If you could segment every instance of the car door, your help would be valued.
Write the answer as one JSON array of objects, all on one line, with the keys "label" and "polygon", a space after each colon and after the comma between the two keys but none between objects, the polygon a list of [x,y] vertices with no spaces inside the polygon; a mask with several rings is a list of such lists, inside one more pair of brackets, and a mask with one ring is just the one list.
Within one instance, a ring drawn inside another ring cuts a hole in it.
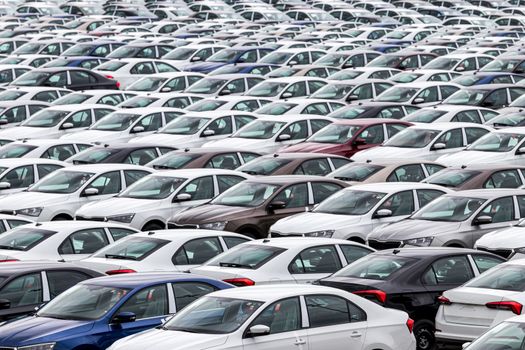
[{"label": "car door", "polygon": [[203,130],[200,134],[200,138],[201,139],[197,140],[199,145],[209,141],[223,139],[227,137],[233,133],[233,125],[231,116],[224,116],[226,117],[217,118],[211,121]]},{"label": "car door", "polygon": [[294,257],[287,267],[291,277],[289,281],[280,281],[284,283],[289,282],[293,282],[302,284],[307,283],[312,283],[317,280],[324,278],[340,269],[343,265],[340,257],[334,245],[325,245],[321,246],[310,247],[302,251]]},{"label": "car door", "polygon": [[81,205],[88,202],[101,200],[110,198],[114,196],[120,192],[122,188],[121,171],[112,171],[101,174],[95,178],[86,186],[85,186],[80,195],[80,203]]},{"label": "car door", "polygon": [[[414,212],[416,208],[414,200],[414,192],[411,190],[406,190],[395,193],[385,198],[377,208],[373,212],[371,216],[371,227],[370,231],[382,225],[402,220],[406,218]],[[388,215],[382,214],[383,210],[387,210],[391,213]]]},{"label": "car door", "polygon": [[0,193],[3,195],[7,195],[11,193],[21,192],[35,182],[34,165],[27,165],[23,166],[16,167],[5,174],[0,180]]},{"label": "car door", "polygon": [[[497,198],[485,205],[472,220],[472,225],[465,238],[466,243],[468,243],[468,247],[473,247],[474,243],[486,233],[517,223],[518,219],[516,218],[514,198],[512,195],[507,197]],[[491,218],[491,223],[478,223],[478,218],[487,216]]]},{"label": "car door", "polygon": [[[176,213],[186,208],[197,206],[207,202],[216,195],[215,186],[213,176],[204,176],[193,179],[189,182],[173,195],[172,204],[170,208],[170,213],[169,217],[173,216]],[[179,195],[189,195],[189,199],[181,200]]]},{"label": "car door", "polygon": [[464,148],[463,135],[461,127],[455,129],[449,130],[443,133],[431,144],[429,153],[426,157],[427,160],[434,160],[441,156],[445,154],[454,153],[459,151]]},{"label": "car door", "polygon": [[183,270],[187,270],[201,265],[223,252],[221,244],[218,237],[204,237],[191,240],[187,242],[178,249],[173,256],[172,259],[173,264]]},{"label": "car door", "polygon": [[85,258],[102,248],[108,245],[109,241],[106,233],[103,228],[93,228],[91,229],[85,229],[76,231],[70,234],[60,245],[58,249],[58,252],[64,261],[73,261]]}]

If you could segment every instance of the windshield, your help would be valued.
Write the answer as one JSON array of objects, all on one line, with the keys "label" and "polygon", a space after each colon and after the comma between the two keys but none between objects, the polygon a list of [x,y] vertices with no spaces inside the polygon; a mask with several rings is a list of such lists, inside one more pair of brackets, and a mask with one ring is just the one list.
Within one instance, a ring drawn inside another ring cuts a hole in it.
[{"label": "windshield", "polygon": [[269,64],[273,64],[278,65],[285,64],[293,55],[293,53],[279,52],[273,52],[264,57],[260,60],[260,63]]},{"label": "windshield", "polygon": [[205,265],[212,266],[232,267],[253,269],[257,269],[272,259],[287,250],[286,249],[272,246],[267,246],[246,244],[242,244],[233,248],[222,254],[208,261]]},{"label": "windshield", "polygon": [[190,48],[180,47],[173,50],[162,57],[162,59],[177,60],[188,60],[196,51],[196,49]]},{"label": "windshield", "polygon": [[293,108],[297,106],[298,105],[294,103],[282,102],[274,102],[266,105],[255,111],[259,114],[272,115],[282,115],[289,111]]},{"label": "windshield", "polygon": [[385,146],[395,147],[412,148],[422,148],[426,146],[436,138],[440,134],[439,130],[424,129],[412,128],[408,128],[401,131],[383,144]]},{"label": "windshield", "polygon": [[100,258],[126,260],[141,261],[170,242],[171,241],[150,237],[127,237],[98,251],[94,256]]},{"label": "windshield", "polygon": [[365,180],[380,170],[384,168],[384,166],[371,164],[349,164],[338,169],[331,173],[329,176],[343,181],[354,181],[361,182]]},{"label": "windshield", "polygon": [[321,88],[311,96],[311,98],[326,99],[340,99],[345,98],[348,93],[353,89],[354,89],[355,85],[343,84],[329,84]]},{"label": "windshield", "polygon": [[366,191],[348,190],[342,190],[332,195],[318,205],[312,212],[319,213],[323,213],[341,215],[362,215],[370,211],[387,193]]},{"label": "windshield", "polygon": [[120,149],[113,149],[104,147],[104,148],[93,147],[79,153],[68,159],[68,162],[72,162],[74,164],[93,164],[102,162],[111,156],[120,152]]},{"label": "windshield", "polygon": [[223,63],[227,63],[234,60],[237,56],[243,54],[244,50],[225,49],[220,51],[209,57],[206,61],[209,62]]},{"label": "windshield", "polygon": [[25,73],[21,76],[13,81],[10,85],[21,86],[38,86],[43,81],[51,75],[51,73],[47,72],[41,72],[35,71],[37,72],[29,72]]},{"label": "windshield", "polygon": [[121,108],[140,108],[149,106],[149,105],[158,100],[159,100],[159,98],[144,96],[135,96],[123,102],[118,106]]},{"label": "windshield", "polygon": [[134,57],[137,52],[139,52],[140,48],[139,47],[129,46],[122,46],[110,53],[107,57],[113,59]]},{"label": "windshield", "polygon": [[176,119],[168,124],[158,132],[161,133],[167,134],[188,135],[192,135],[196,133],[206,125],[212,118],[195,117],[185,116],[181,116]]},{"label": "windshield", "polygon": [[408,72],[403,72],[405,73],[401,73],[397,74],[391,78],[389,79],[392,81],[398,83],[408,83],[412,82],[423,75],[424,74]]},{"label": "windshield", "polygon": [[522,266],[516,265],[500,265],[492,268],[486,272],[466,283],[464,287],[493,289],[520,292],[525,291],[525,271]]},{"label": "windshield", "polygon": [[399,256],[390,255],[386,256],[371,254],[372,255],[365,256],[353,263],[333,274],[332,277],[350,277],[377,280],[385,280],[398,271],[407,267],[417,261],[416,259],[411,259]]},{"label": "windshield", "polygon": [[512,114],[501,115],[493,119],[491,122],[495,127],[499,127],[503,126],[505,127],[510,126],[508,127],[515,126],[523,126],[525,123],[525,114],[521,113],[510,113]]},{"label": "windshield", "polygon": [[343,64],[350,55],[344,54],[334,53],[336,54],[330,54],[326,55],[317,61],[316,60],[316,65],[324,66],[337,67]]},{"label": "windshield", "polygon": [[189,106],[186,110],[194,112],[200,112],[216,110],[217,109],[228,102],[224,101],[216,100],[211,100],[205,99],[207,100],[202,100],[195,103]]},{"label": "windshield", "polygon": [[497,132],[493,132],[485,135],[471,145],[466,149],[469,150],[491,152],[508,152],[512,150],[522,141],[525,136],[525,134],[521,134]]},{"label": "windshield", "polygon": [[341,124],[331,124],[323,128],[306,140],[306,142],[326,143],[331,144],[344,144],[351,140],[361,128],[361,126],[356,126]]},{"label": "windshield", "polygon": [[77,56],[86,56],[92,51],[93,45],[91,44],[77,44],[66,50],[62,53],[63,58],[64,57]]},{"label": "windshield", "polygon": [[413,88],[396,86],[391,88],[390,88],[384,92],[379,95],[374,101],[387,102],[406,102],[410,100],[420,89],[417,88]]},{"label": "windshield", "polygon": [[1,147],[0,148],[0,159],[11,158],[19,158],[23,156],[33,150],[37,148],[37,146],[22,144],[7,144]]},{"label": "windshield", "polygon": [[449,222],[461,222],[466,220],[487,200],[483,199],[470,197],[448,196],[443,196],[436,199],[411,216],[412,219]]},{"label": "windshield", "polygon": [[211,204],[220,205],[246,207],[256,207],[261,205],[277,191],[281,187],[278,185],[260,183],[248,182],[245,181],[233,186],[211,201]]},{"label": "windshield", "polygon": [[272,121],[268,120],[255,120],[248,124],[233,135],[232,137],[236,137],[252,139],[270,139],[282,129],[286,124],[285,122]]},{"label": "windshield", "polygon": [[482,76],[478,76],[473,75],[469,76],[465,76],[459,77],[453,80],[453,84],[454,83],[464,86],[471,86],[475,85],[478,81],[482,80],[484,78]]},{"label": "windshield", "polygon": [[491,91],[485,90],[476,90],[474,89],[470,90],[466,90],[462,89],[464,90],[459,90],[452,95],[444,101],[445,104],[466,105],[478,105],[485,97]]},{"label": "windshield", "polygon": [[180,331],[185,331],[193,333],[212,334],[225,334],[233,332],[241,326],[264,302],[239,299],[222,298],[218,297],[204,296],[186,307],[163,325],[163,327],[169,330]]},{"label": "windshield", "polygon": [[367,108],[355,107],[346,107],[338,110],[329,115],[330,117],[338,119],[355,119],[359,117],[361,115],[368,110]]},{"label": "windshield", "polygon": [[90,98],[94,96],[92,95],[80,93],[72,93],[64,96],[54,101],[52,104],[57,105],[63,105],[80,104],[84,102]]},{"label": "windshield", "polygon": [[272,71],[272,72],[267,74],[266,77],[270,78],[287,77],[293,76],[296,73],[302,69],[298,68],[286,67],[282,67],[277,69]]},{"label": "windshield", "polygon": [[423,109],[416,111],[405,117],[403,120],[410,122],[431,123],[447,113],[447,111],[442,111],[435,109],[430,110],[426,109]]},{"label": "windshield", "polygon": [[39,52],[40,48],[41,48],[46,44],[38,43],[28,43],[24,44],[20,47],[12,52],[13,55],[28,54],[35,54]]},{"label": "windshield", "polygon": [[395,67],[403,60],[404,56],[400,56],[384,55],[385,56],[380,56],[376,58],[371,62],[366,66],[373,67]]},{"label": "windshield", "polygon": [[363,71],[349,70],[344,70],[342,71],[337,72],[334,74],[329,76],[328,80],[350,80],[355,79],[365,73]]},{"label": "windshield", "polygon": [[62,170],[58,170],[50,174],[39,181],[27,190],[30,192],[57,193],[57,194],[72,193],[76,191],[86,183],[91,177],[95,175],[94,173],[86,172]]},{"label": "windshield", "polygon": [[249,96],[272,97],[276,96],[288,86],[288,83],[268,82],[262,82],[253,88],[248,91],[247,94]]},{"label": "windshield", "polygon": [[170,176],[148,176],[141,179],[122,192],[118,197],[140,199],[146,199],[157,200],[166,198],[176,191],[187,179]]},{"label": "windshield", "polygon": [[86,284],[82,283],[75,286],[65,291],[41,308],[36,314],[40,317],[45,317],[69,320],[96,320],[106,315],[122,298],[128,294],[129,290],[120,288]]},{"label": "windshield", "polygon": [[21,91],[12,90],[8,90],[0,93],[0,101],[9,101],[16,100],[21,97],[27,94],[27,92]]},{"label": "windshield", "polygon": [[517,321],[515,322],[503,322],[492,328],[474,341],[475,342],[469,344],[468,349],[471,350],[523,350],[523,344],[525,344],[525,323]]},{"label": "windshield", "polygon": [[439,57],[431,61],[426,65],[425,64],[424,69],[446,70],[452,70],[455,66],[460,60],[461,59],[455,58]]},{"label": "windshield", "polygon": [[[524,60],[520,59],[496,59],[496,60],[489,63],[481,69],[481,71],[486,72],[513,72],[518,65]],[[520,69],[519,73],[524,73],[524,71]]]},{"label": "windshield", "polygon": [[95,70],[104,71],[111,71],[113,72],[118,70],[126,65],[126,63],[118,61],[110,61],[103,63],[95,68],[97,69]]},{"label": "windshield", "polygon": [[251,161],[237,168],[236,170],[252,175],[270,175],[292,161],[288,159],[279,158],[271,157],[267,158],[258,158]]},{"label": "windshield", "polygon": [[20,125],[31,127],[52,127],[57,125],[71,112],[67,111],[63,111],[50,109],[46,109],[38,112]]},{"label": "windshield", "polygon": [[132,114],[126,113],[114,112],[104,117],[96,123],[90,128],[91,130],[112,131],[123,131],[129,128],[140,116],[139,114]]},{"label": "windshield", "polygon": [[460,169],[445,169],[425,179],[423,182],[448,187],[456,187],[460,186],[469,180],[482,173],[479,171]]},{"label": "windshield", "polygon": [[128,87],[126,90],[131,91],[154,91],[158,90],[161,86],[168,78],[158,77],[144,77],[139,80]]},{"label": "windshield", "polygon": [[184,168],[187,164],[203,155],[197,154],[192,154],[175,152],[171,152],[164,155],[154,160],[146,165],[155,169],[179,169]]},{"label": "windshield", "polygon": [[216,92],[224,85],[229,81],[226,79],[221,79],[207,78],[199,81],[194,84],[185,91],[189,93],[204,94],[211,94]]},{"label": "windshield", "polygon": [[0,236],[0,250],[8,250],[27,251],[31,249],[56,233],[56,231],[52,231],[39,229],[33,227],[29,228],[22,227],[20,228],[16,228],[9,232],[5,233]]}]

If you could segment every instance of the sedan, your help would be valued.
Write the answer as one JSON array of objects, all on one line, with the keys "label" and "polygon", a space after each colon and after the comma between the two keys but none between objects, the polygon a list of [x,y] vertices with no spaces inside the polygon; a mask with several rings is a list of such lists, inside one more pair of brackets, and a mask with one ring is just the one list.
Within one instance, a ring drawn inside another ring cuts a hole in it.
[{"label": "sedan", "polygon": [[152,144],[145,144],[113,143],[110,145],[106,144],[102,145],[96,145],[85,150],[67,159],[67,162],[77,165],[82,164],[111,163],[122,163],[129,164],[144,165],[165,154],[176,149],[168,146],[160,146]]},{"label": "sedan", "polygon": [[460,89],[460,86],[451,83],[443,82],[421,82],[417,83],[412,83],[397,85],[389,88],[383,92],[372,101],[378,102],[403,103],[416,105],[429,106],[435,105],[444,100]]},{"label": "sedan", "polygon": [[160,92],[164,93],[171,92],[179,92],[184,90],[198,81],[202,79],[204,75],[199,73],[183,72],[172,72],[170,73],[159,73],[146,76],[129,85],[125,90],[139,93],[140,92]]},{"label": "sedan", "polygon": [[2,138],[0,140],[0,144],[4,144],[4,146],[0,147],[0,159],[17,158],[25,158],[29,159],[38,158],[42,158],[48,160],[58,160],[63,161],[77,153],[92,146],[91,144],[51,139],[35,139],[19,141],[13,141],[12,139]]},{"label": "sedan", "polygon": [[13,81],[8,85],[13,87],[36,86],[66,88],[72,90],[101,89],[118,89],[119,85],[117,81],[87,69],[66,67],[60,67],[56,68],[47,68],[37,69],[28,72]]},{"label": "sedan", "polygon": [[[480,350],[493,349],[497,350],[501,349],[512,350],[520,350],[525,341],[525,316],[516,316],[507,319],[489,330],[472,342],[464,343],[464,348],[468,347],[469,350]],[[457,344],[461,343],[460,340]]]},{"label": "sedan", "polygon": [[510,105],[515,100],[524,94],[525,94],[525,87],[519,86],[512,84],[486,84],[463,88],[455,92],[442,103],[446,104],[479,106],[494,109],[499,109]]},{"label": "sedan", "polygon": [[163,155],[145,165],[158,170],[168,170],[196,168],[213,168],[233,170],[246,163],[256,158],[261,156],[259,153],[232,149],[197,148],[193,149],[186,148],[183,150],[179,150],[170,152]]}]

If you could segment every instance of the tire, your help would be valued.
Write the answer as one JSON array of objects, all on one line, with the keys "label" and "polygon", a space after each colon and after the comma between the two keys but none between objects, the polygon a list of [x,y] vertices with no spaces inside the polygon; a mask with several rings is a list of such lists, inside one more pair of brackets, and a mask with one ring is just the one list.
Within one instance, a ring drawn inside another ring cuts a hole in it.
[{"label": "tire", "polygon": [[414,334],[416,341],[417,350],[434,350],[436,345],[435,344],[434,326],[432,322],[424,320],[420,321],[417,321],[414,326]]},{"label": "tire", "polygon": [[141,231],[150,231],[163,230],[166,228],[164,227],[163,227],[157,223],[147,223],[142,229]]}]

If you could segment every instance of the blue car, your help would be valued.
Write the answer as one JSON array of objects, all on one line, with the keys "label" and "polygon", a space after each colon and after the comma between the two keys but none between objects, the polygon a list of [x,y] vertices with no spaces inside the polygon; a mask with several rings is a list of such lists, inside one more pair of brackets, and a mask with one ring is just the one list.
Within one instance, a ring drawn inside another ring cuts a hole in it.
[{"label": "blue car", "polygon": [[267,54],[274,50],[270,48],[258,47],[233,47],[231,48],[223,49],[208,58],[205,62],[192,64],[184,68],[185,71],[207,73],[224,66],[228,64],[247,63],[254,63],[258,61]]},{"label": "blue car", "polygon": [[84,281],[67,290],[45,305],[32,316],[6,323],[0,327],[0,349],[26,348],[42,350],[105,349],[118,339],[161,325],[164,318],[178,311],[201,296],[217,290],[231,288],[230,284],[204,277],[181,273],[136,273],[101,277]]}]

